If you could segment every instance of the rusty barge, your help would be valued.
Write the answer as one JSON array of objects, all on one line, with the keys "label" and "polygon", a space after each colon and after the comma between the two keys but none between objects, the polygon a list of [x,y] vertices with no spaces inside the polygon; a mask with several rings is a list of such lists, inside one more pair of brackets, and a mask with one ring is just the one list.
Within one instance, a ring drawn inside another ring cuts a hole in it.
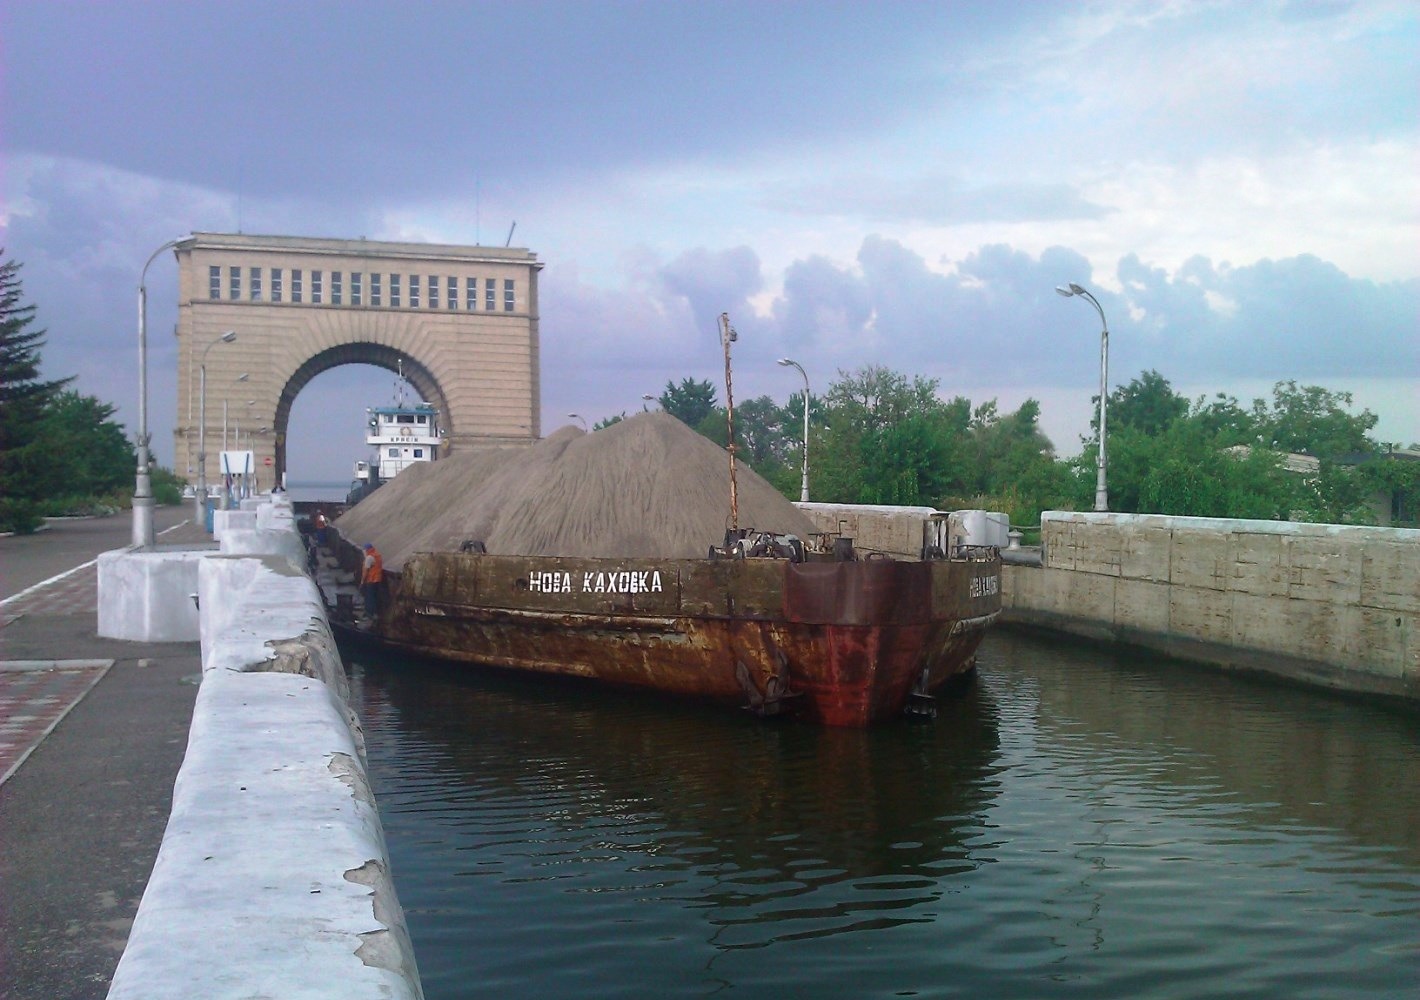
[{"label": "rusty barge", "polygon": [[[1000,611],[1000,556],[996,546],[976,543],[960,516],[922,509],[798,508],[750,470],[730,471],[731,518],[721,504],[726,452],[666,413],[646,413],[589,434],[568,426],[522,451],[468,451],[398,476],[335,522],[345,569],[356,571],[367,541],[383,553],[385,571],[373,616],[357,614],[350,594],[332,609],[331,622],[345,639],[482,667],[574,676],[748,708],[761,715],[784,715],[832,726],[866,726],[910,712],[932,715],[934,694],[972,667],[977,645]],[[738,529],[736,517],[772,530]]]},{"label": "rusty barge", "polygon": [[357,625],[351,618],[335,619],[349,634],[412,653],[492,667],[591,678],[597,681],[744,706],[762,715],[785,714],[830,726],[863,727],[908,713],[931,714],[933,697],[947,682],[971,669],[978,644],[1000,610],[1000,557],[992,547],[958,546],[955,553],[914,560],[864,557],[839,542],[835,552],[738,557],[685,560],[528,557],[466,552],[419,552],[387,576],[377,620]]}]

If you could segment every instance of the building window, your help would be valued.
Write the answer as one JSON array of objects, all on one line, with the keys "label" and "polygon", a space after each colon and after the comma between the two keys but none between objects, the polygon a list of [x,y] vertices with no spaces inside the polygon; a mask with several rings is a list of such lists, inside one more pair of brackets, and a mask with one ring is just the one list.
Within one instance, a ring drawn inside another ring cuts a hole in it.
[{"label": "building window", "polygon": [[485,281],[485,310],[492,311],[496,308],[496,286],[495,279],[487,278]]},{"label": "building window", "polygon": [[270,271],[270,293],[272,302],[281,302],[283,297],[283,273],[281,268],[272,268]]},{"label": "building window", "polygon": [[342,304],[343,284],[343,274],[339,271],[333,271],[331,275],[331,304],[338,305]]},{"label": "building window", "polygon": [[258,267],[251,267],[249,270],[249,278],[250,286],[249,293],[251,301],[260,301],[262,297],[262,270]]},{"label": "building window", "polygon": [[392,273],[390,276],[390,306],[398,309],[401,305],[401,275]]},{"label": "building window", "polygon": [[458,306],[457,276],[448,276],[447,283],[446,303],[449,310],[456,310]]},{"label": "building window", "polygon": [[293,269],[291,273],[291,302],[298,303],[302,302],[303,292],[303,273],[301,269]]},{"label": "building window", "polygon": [[363,276],[361,272],[352,272],[350,276],[350,304],[353,306],[358,306],[362,304],[362,282]]},{"label": "building window", "polygon": [[209,266],[209,299],[220,299],[221,295],[221,279],[220,266]]},{"label": "building window", "polygon": [[515,304],[514,279],[504,279],[504,303],[503,307],[504,311],[514,311]]},{"label": "building window", "polygon": [[465,281],[466,296],[465,297],[465,308],[471,311],[477,308],[477,277],[467,277]]},{"label": "building window", "polygon": [[229,294],[228,296],[230,300],[238,300],[241,296],[241,267],[233,266],[229,268]]},{"label": "building window", "polygon": [[428,308],[434,309],[439,307],[439,278],[435,274],[428,277]]},{"label": "building window", "polygon": [[323,295],[323,272],[319,270],[312,270],[311,275],[311,302],[314,304],[321,304]]},{"label": "building window", "polygon": [[409,304],[411,308],[418,308],[420,304],[420,275],[409,275]]},{"label": "building window", "polygon": [[377,307],[382,305],[382,275],[379,273],[372,273],[370,277],[370,305]]}]

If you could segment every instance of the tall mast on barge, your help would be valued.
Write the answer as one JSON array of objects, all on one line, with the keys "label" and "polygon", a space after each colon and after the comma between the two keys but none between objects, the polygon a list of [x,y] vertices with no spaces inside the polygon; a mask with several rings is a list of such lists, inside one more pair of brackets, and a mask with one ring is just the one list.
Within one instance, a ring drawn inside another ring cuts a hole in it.
[{"label": "tall mast on barge", "polygon": [[730,495],[730,529],[733,534],[738,535],[738,504],[735,456],[736,452],[731,367],[731,343],[737,340],[737,333],[730,324],[727,313],[722,313],[719,319],[721,338],[724,351],[727,423],[727,450],[729,457]]}]

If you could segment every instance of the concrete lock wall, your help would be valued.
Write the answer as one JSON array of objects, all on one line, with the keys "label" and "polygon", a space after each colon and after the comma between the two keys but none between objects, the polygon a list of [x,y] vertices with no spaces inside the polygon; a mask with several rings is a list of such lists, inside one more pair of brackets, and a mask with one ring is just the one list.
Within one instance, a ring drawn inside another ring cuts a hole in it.
[{"label": "concrete lock wall", "polygon": [[1218,666],[1254,670],[1346,690],[1420,699],[1420,532],[1404,529],[1124,514],[1047,512],[1042,517],[1042,566],[1004,566],[1003,621],[1051,628],[1091,638],[1126,642]]},{"label": "concrete lock wall", "polygon": [[192,599],[197,590],[198,566],[208,552],[197,550],[143,550],[130,548],[100,553],[97,565],[98,604],[97,611],[97,632],[100,637],[147,642],[194,641],[198,636],[198,611]]},{"label": "concrete lock wall", "polygon": [[173,809],[152,874],[108,995],[113,1000],[135,998],[340,997],[422,998],[413,951],[393,885],[379,816],[366,777],[362,734],[348,702],[347,681],[318,589],[287,548],[301,549],[294,530],[235,530],[224,540],[267,553],[240,555],[209,554],[198,567],[203,673],[185,758],[174,787]]}]

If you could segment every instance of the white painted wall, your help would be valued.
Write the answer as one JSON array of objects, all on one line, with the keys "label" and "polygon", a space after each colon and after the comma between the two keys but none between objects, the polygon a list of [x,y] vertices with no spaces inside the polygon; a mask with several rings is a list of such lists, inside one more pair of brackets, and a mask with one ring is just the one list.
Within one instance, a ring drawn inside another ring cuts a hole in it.
[{"label": "white painted wall", "polygon": [[192,599],[197,590],[198,566],[207,552],[199,550],[145,550],[123,549],[100,553],[97,564],[98,586],[97,630],[99,637],[148,642],[189,642],[198,639],[198,611]]},{"label": "white painted wall", "polygon": [[412,949],[392,881],[380,821],[367,781],[359,725],[348,706],[345,674],[316,587],[275,531],[251,530],[248,542],[276,542],[274,555],[211,554],[198,562],[203,678],[163,843],[109,993],[110,1000],[220,1000],[224,998],[421,998],[422,993]]}]

